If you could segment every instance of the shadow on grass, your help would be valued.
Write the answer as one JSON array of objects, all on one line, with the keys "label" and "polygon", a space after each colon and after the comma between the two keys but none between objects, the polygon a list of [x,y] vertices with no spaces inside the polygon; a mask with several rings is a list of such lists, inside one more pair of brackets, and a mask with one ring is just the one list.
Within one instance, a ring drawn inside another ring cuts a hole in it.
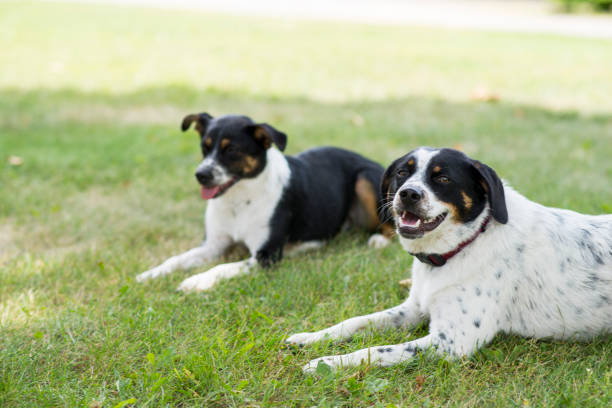
[{"label": "shadow on grass", "polygon": [[[283,99],[229,93],[213,89],[200,90],[177,85],[145,89],[127,94],[88,93],[70,89],[25,91],[0,89],[0,180],[11,193],[0,196],[0,214],[5,238],[0,249],[11,248],[12,252],[36,253],[48,247],[70,248],[97,236],[96,243],[103,246],[129,242],[140,246],[142,236],[148,242],[156,235],[185,231],[184,238],[198,230],[202,206],[196,198],[192,172],[200,158],[194,132],[182,135],[177,126],[184,114],[207,110],[215,115],[226,113],[245,113],[256,119],[271,123],[289,134],[289,154],[320,145],[333,144],[365,153],[384,165],[419,145],[457,147],[491,165],[521,192],[538,202],[593,213],[612,211],[609,182],[612,172],[612,115],[585,116],[575,112],[552,112],[541,108],[504,103],[454,103],[417,97],[376,102],[328,103],[296,98]],[[9,154],[24,157],[24,165],[16,167],[7,164]],[[121,219],[118,223],[104,223],[110,219]]]},{"label": "shadow on grass", "polygon": [[[82,389],[88,399],[104,384],[117,384],[117,398],[129,398],[131,392],[157,396],[155,372],[169,379],[167,393],[180,402],[189,389],[210,390],[209,402],[238,398],[226,386],[243,387],[260,400],[267,391],[289,399],[287,383],[301,374],[290,371],[321,351],[333,353],[355,349],[361,340],[379,344],[401,340],[392,332],[364,335],[354,343],[313,348],[294,357],[279,354],[278,347],[288,330],[323,327],[338,320],[396,304],[407,294],[393,284],[405,276],[412,260],[396,245],[379,252],[364,248],[361,234],[345,234],[321,251],[285,262],[274,271],[228,282],[210,294],[183,296],[173,290],[192,270],[140,286],[133,282],[134,275],[172,255],[198,244],[202,235],[202,204],[192,173],[200,158],[195,133],[181,135],[178,126],[184,114],[205,110],[213,114],[244,113],[284,130],[289,136],[289,154],[327,143],[359,151],[385,164],[419,145],[458,147],[492,166],[524,194],[538,202],[593,213],[610,212],[612,164],[612,115],[585,116],[575,112],[556,112],[508,103],[457,103],[423,98],[345,103],[325,103],[312,100],[226,93],[215,89],[200,90],[179,86],[166,86],[117,95],[79,92],[74,90],[0,91],[0,182],[4,192],[0,197],[0,287],[2,328],[0,370],[10,376],[0,377],[0,389],[34,384],[47,377],[56,393],[66,384]],[[572,364],[571,358],[582,358],[603,373],[606,367],[597,357],[609,355],[610,338],[582,348],[574,344],[538,343],[502,337],[471,361],[475,369],[511,374],[518,370],[525,385],[532,371],[520,365],[523,360],[551,366],[554,377]],[[271,371],[279,384],[261,388],[241,384],[245,375],[250,384],[266,384]],[[463,376],[457,365],[440,381],[453,389],[449,381]],[[8,155],[24,157],[24,165],[12,166],[5,162]],[[438,370],[436,363],[418,363],[415,370]],[[572,373],[573,379],[592,387],[582,374]],[[559,349],[565,356],[562,362],[550,362]],[[149,351],[160,359],[155,367],[146,356]],[[23,366],[31,370],[25,377],[14,379]],[[174,367],[181,367],[194,374],[175,373]],[[390,369],[392,378],[407,368]],[[42,394],[30,401],[49,401]],[[256,345],[258,353],[251,356],[248,351]],[[546,366],[535,374],[548,374]]]}]

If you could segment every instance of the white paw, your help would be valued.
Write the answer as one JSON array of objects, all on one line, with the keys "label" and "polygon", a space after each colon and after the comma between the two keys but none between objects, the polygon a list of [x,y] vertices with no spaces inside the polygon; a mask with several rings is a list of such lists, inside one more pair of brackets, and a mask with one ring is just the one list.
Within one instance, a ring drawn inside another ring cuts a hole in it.
[{"label": "white paw", "polygon": [[334,372],[342,363],[340,356],[327,356],[311,360],[309,363],[302,367],[303,372],[307,374],[312,374],[316,373],[319,364],[324,364],[328,366]]},{"label": "white paw", "polygon": [[253,265],[254,261],[247,260],[238,262],[217,265],[206,272],[195,275],[183,281],[177,289],[184,292],[191,291],[203,291],[211,288],[218,282],[222,280],[238,276],[248,272],[251,265]]},{"label": "white paw", "polygon": [[390,240],[390,239],[381,234],[374,234],[369,238],[368,242],[368,246],[374,248],[383,248],[389,245],[391,241]]},{"label": "white paw", "polygon": [[154,279],[158,277],[170,273],[161,265],[135,276],[137,277],[135,278],[137,282],[143,282],[147,280]]},{"label": "white paw", "polygon": [[185,292],[198,292],[207,290],[213,287],[217,281],[217,276],[209,271],[203,273],[192,276],[186,279],[178,286],[177,290]]},{"label": "white paw", "polygon": [[326,337],[326,333],[316,332],[312,333],[308,332],[301,333],[295,334],[289,337],[285,342],[298,345],[302,345],[311,344],[315,342],[319,341]]}]

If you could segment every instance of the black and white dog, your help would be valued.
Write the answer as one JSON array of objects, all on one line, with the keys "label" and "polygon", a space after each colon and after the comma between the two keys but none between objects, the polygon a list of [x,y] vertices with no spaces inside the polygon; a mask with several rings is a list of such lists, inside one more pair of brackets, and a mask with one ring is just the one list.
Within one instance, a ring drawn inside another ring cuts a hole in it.
[{"label": "black and white dog", "polygon": [[314,148],[293,157],[282,155],[288,139],[285,134],[264,123],[257,124],[245,116],[230,115],[213,118],[207,113],[187,115],[182,122],[182,130],[186,131],[194,122],[201,139],[201,149],[204,157],[195,174],[202,188],[202,198],[210,200],[205,215],[206,238],[202,245],[170,258],[160,265],[137,276],[138,282],[168,274],[178,269],[192,268],[217,259],[234,243],[245,243],[252,257],[239,262],[222,264],[187,279],[180,284],[179,291],[199,291],[209,289],[218,281],[247,273],[256,264],[266,267],[282,259],[284,249],[293,253],[319,247],[346,226],[351,225],[374,231],[381,228],[382,234],[374,234],[368,242],[370,246],[383,247],[389,243],[388,237],[393,234],[393,222],[381,223],[378,210],[382,197],[378,188],[384,171],[382,166],[350,151],[332,147]]},{"label": "black and white dog", "polygon": [[384,311],[350,319],[324,330],[293,335],[286,341],[297,344],[308,344],[324,338],[343,339],[369,325],[376,327],[410,327],[428,319],[430,332],[427,336],[403,344],[378,346],[343,355],[323,357],[312,361],[303,369],[312,372],[320,361],[332,367],[357,365],[363,361],[384,366],[391,365],[413,358],[417,353],[428,349],[451,358],[470,354],[490,342],[497,333],[503,332],[538,338],[587,339],[612,330],[612,215],[585,215],[567,210],[545,207],[529,200],[502,182],[491,168],[453,149],[419,148],[393,162],[383,175],[382,192],[395,219],[400,242],[404,249],[415,256],[412,272],[412,286],[408,299],[400,305]]}]

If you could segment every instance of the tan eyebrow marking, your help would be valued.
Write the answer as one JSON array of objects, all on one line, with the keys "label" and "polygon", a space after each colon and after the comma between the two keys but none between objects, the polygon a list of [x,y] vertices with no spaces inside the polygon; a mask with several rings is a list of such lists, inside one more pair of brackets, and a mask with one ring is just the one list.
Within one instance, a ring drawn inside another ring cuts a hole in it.
[{"label": "tan eyebrow marking", "polygon": [[414,166],[414,159],[410,159],[408,162],[408,165],[412,166],[413,164]]},{"label": "tan eyebrow marking", "polygon": [[441,171],[441,167],[440,166],[436,166],[433,168],[433,172],[439,172]]},{"label": "tan eyebrow marking", "polygon": [[226,148],[230,143],[230,141],[229,140],[225,138],[226,139],[222,139],[221,144],[222,145],[220,145],[222,149]]},{"label": "tan eyebrow marking", "polygon": [[204,142],[204,143],[207,147],[211,147],[212,143],[212,140],[209,136]]}]

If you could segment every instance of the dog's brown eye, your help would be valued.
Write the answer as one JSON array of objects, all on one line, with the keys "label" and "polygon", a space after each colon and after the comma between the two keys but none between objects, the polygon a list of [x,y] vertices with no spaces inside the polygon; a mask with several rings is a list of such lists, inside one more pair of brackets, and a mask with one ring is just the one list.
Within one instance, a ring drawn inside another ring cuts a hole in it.
[{"label": "dog's brown eye", "polygon": [[450,179],[446,176],[437,176],[436,178],[435,176],[435,181],[442,184],[446,184],[450,182]]},{"label": "dog's brown eye", "polygon": [[396,171],[396,175],[400,177],[404,177],[408,175],[408,171],[404,169],[399,169]]},{"label": "dog's brown eye", "polygon": [[233,145],[228,145],[224,150],[225,153],[233,153],[237,152],[237,148]]}]

